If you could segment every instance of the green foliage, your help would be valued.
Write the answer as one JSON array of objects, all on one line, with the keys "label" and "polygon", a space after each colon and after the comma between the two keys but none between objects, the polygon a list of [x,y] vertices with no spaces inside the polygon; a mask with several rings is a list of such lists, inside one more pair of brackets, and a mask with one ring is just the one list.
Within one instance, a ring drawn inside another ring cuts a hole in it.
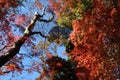
[{"label": "green foliage", "polygon": [[92,6],[92,0],[81,0],[82,4],[81,3],[82,9],[83,12],[89,9],[90,9],[94,8]]},{"label": "green foliage", "polygon": [[62,1],[57,0],[59,1],[50,0],[51,4],[50,8],[51,7],[54,11],[55,9],[55,11],[57,15],[57,21],[60,26],[70,28],[68,29],[72,29],[72,24],[71,24],[74,19],[80,20],[84,17],[82,17],[82,13],[88,9],[92,9],[91,4],[91,0],[71,0],[67,1],[61,0]]},{"label": "green foliage", "polygon": [[71,29],[71,25],[72,21],[69,17],[65,16],[64,16],[60,18],[59,17],[57,21],[60,26],[65,27],[69,27],[67,28]]}]

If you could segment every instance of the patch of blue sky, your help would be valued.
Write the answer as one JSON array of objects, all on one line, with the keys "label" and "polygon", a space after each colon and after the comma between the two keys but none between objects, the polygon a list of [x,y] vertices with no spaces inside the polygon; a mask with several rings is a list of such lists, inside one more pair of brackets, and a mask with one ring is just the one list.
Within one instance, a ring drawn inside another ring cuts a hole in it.
[{"label": "patch of blue sky", "polygon": [[0,80],[11,80],[12,74],[13,73],[9,73],[9,76],[8,74],[0,75]]},{"label": "patch of blue sky", "polygon": [[[23,71],[20,73],[14,72],[14,75],[11,71],[8,76],[8,74],[7,74],[0,76],[0,80],[34,80],[41,74],[37,72],[33,72],[29,73],[28,72],[24,70],[25,71]],[[23,74],[25,75],[20,75]],[[6,76],[7,76],[7,77],[6,78]]]},{"label": "patch of blue sky", "polygon": [[57,46],[57,50],[58,56],[63,58],[67,60],[68,58],[68,56],[64,54],[68,54],[65,52],[65,47],[63,46]]}]

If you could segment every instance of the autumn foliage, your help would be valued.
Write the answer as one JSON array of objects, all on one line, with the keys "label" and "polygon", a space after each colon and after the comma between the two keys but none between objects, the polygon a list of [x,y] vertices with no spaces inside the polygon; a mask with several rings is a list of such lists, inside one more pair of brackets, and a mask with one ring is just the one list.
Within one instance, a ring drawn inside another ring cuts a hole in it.
[{"label": "autumn foliage", "polygon": [[60,26],[65,27],[71,28],[72,25],[71,24],[72,20],[77,19],[81,19],[82,7],[84,7],[80,5],[81,3],[81,1],[79,0],[49,0],[49,1],[51,4],[50,8],[56,12],[57,17],[57,21]]},{"label": "autumn foliage", "polygon": [[[120,79],[120,1],[118,0],[49,0],[50,4],[50,9],[54,10],[56,14],[57,18],[56,20],[58,24],[62,27],[66,27],[64,28],[57,28],[60,26],[57,26],[52,29],[51,28],[50,36],[52,35],[51,41],[48,39],[48,44],[50,43],[57,38],[58,44],[59,42],[58,38],[62,39],[64,39],[60,41],[68,41],[67,45],[63,43],[65,45],[68,58],[66,60],[61,58],[57,56],[53,56],[49,51],[50,50],[45,50],[48,49],[48,45],[46,48],[45,47],[40,41],[41,45],[41,50],[44,48],[44,51],[38,52],[31,52],[30,56],[26,54],[19,54],[15,57],[13,59],[13,63],[12,61],[3,67],[6,71],[6,73],[16,70],[17,71],[22,71],[24,66],[23,67],[19,60],[23,59],[23,56],[34,57],[39,57],[40,55],[40,62],[33,62],[31,67],[29,69],[25,69],[29,72],[31,72],[35,70],[41,73],[40,77],[36,80],[48,80],[46,79],[53,80],[115,80]],[[8,9],[9,11],[12,6],[12,8],[17,7],[18,3],[17,0],[0,0],[0,23],[1,23],[0,27],[0,31],[2,35],[0,35],[0,40],[4,42],[0,44],[4,46],[0,50],[1,53],[0,56],[6,51],[11,48],[12,49],[10,44],[14,44],[18,39],[18,42],[22,44],[18,45],[18,49],[19,49],[26,40],[29,44],[26,46],[32,45],[32,46],[31,50],[36,45],[32,44],[32,41],[27,39],[30,36],[26,34],[22,37],[24,38],[19,38],[22,36],[15,36],[12,31],[12,27],[10,22],[14,22],[14,25],[19,26],[21,30],[22,33],[24,29],[23,25],[24,26],[25,26],[24,22],[26,22],[28,18],[30,17],[23,14],[19,15],[12,14],[8,14]],[[38,2],[41,0],[36,0],[35,5],[38,9],[41,9],[41,4]],[[35,23],[38,18],[37,17],[30,22],[35,22],[30,24],[34,27]],[[1,75],[5,74],[5,72],[1,69],[0,68],[0,73]],[[17,54],[19,50],[18,50],[13,47],[14,49],[12,53],[16,51]],[[60,38],[58,34],[64,35],[64,36]],[[67,30],[69,27],[72,31]],[[6,39],[6,46],[4,40],[4,39]],[[40,36],[44,37],[44,34]],[[40,19],[44,21],[46,20],[42,19]],[[32,31],[30,30],[29,34]],[[49,38],[50,37],[45,37],[45,38]],[[43,48],[42,47],[42,44],[44,46]],[[56,34],[51,34],[54,33]],[[68,36],[69,33],[69,38]],[[35,40],[34,38],[33,41]],[[69,40],[64,40],[67,39]]]},{"label": "autumn foliage", "polygon": [[4,14],[5,16],[7,14],[10,7],[11,7],[15,8],[18,4],[17,0],[0,0],[0,20],[4,18]]},{"label": "autumn foliage", "polygon": [[[119,23],[120,17],[120,10],[118,5],[117,7],[111,6],[113,1],[109,2],[111,3],[107,5],[105,5],[104,0],[102,2],[100,1],[94,1],[92,6],[95,8],[91,11],[88,10],[88,11],[83,14],[83,19],[79,21],[80,20],[74,20],[72,23],[73,31],[70,35],[70,41],[74,44],[75,48],[74,49],[70,54],[70,56],[74,57],[74,60],[79,63],[77,64],[78,70],[80,67],[84,67],[86,69],[84,72],[78,71],[76,74],[78,75],[79,79],[83,79],[87,76],[89,80],[102,79],[108,80],[112,79],[116,79],[119,78],[120,65],[120,50],[119,52],[120,48],[120,31],[119,33],[120,27],[120,21]],[[87,70],[87,74],[86,72]]]},{"label": "autumn foliage", "polygon": [[56,56],[53,56],[53,57],[46,60],[46,64],[48,64],[48,65],[47,69],[44,69],[44,72],[42,74],[37,80],[41,80],[46,78],[45,77],[46,75],[47,79],[54,80],[77,80],[77,77],[75,73],[76,65],[75,67],[76,64],[70,60],[66,60]]},{"label": "autumn foliage", "polygon": [[[92,0],[92,4],[91,5],[92,9],[88,9],[82,13],[82,17],[84,17],[80,20],[76,18],[77,19],[72,20],[72,28],[73,30],[71,34],[70,35],[69,39],[74,46],[75,46],[74,48],[69,54],[70,59],[76,62],[77,63],[76,66],[75,73],[78,78],[78,80],[111,80],[120,79],[120,38],[120,1],[116,0]],[[56,12],[60,12],[62,13],[57,13],[59,18],[64,19],[58,14],[65,14],[63,13],[62,12],[62,7],[57,5],[63,5],[62,3],[56,4],[53,1],[54,5],[54,8],[56,7],[60,9],[54,9]],[[77,1],[75,0],[69,0],[71,1],[66,1],[66,6],[64,3],[64,6],[67,7],[68,10],[68,5],[73,4],[68,2],[73,1]],[[61,2],[59,1],[63,2],[61,0],[58,1]],[[76,5],[75,8],[77,8]],[[64,16],[65,15],[61,16],[64,17]]]}]

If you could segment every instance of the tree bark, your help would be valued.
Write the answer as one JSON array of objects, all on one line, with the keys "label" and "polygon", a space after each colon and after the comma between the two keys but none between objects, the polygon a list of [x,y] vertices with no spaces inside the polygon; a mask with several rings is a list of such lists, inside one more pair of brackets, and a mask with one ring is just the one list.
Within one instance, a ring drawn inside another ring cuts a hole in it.
[{"label": "tree bark", "polygon": [[1,67],[11,59],[19,52],[20,48],[24,43],[30,36],[31,35],[25,35],[22,37],[16,42],[15,43],[11,49],[7,52],[5,53],[1,56],[0,57],[0,67]]}]

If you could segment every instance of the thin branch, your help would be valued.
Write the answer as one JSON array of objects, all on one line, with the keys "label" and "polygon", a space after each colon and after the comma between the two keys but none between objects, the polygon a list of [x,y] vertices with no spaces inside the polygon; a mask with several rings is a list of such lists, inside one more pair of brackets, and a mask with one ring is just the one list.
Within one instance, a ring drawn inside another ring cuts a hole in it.
[{"label": "thin branch", "polygon": [[3,50],[7,47],[11,47],[12,45],[7,46],[9,45],[5,45],[4,47],[0,49],[1,52]]},{"label": "thin branch", "polygon": [[0,74],[1,75],[11,72],[12,71],[4,71],[1,73]]},{"label": "thin branch", "polygon": [[51,11],[51,15],[52,14],[48,20],[40,18],[38,20],[42,22],[51,22],[54,18],[54,14],[55,16],[54,12]]},{"label": "thin branch", "polygon": [[39,21],[44,22],[51,22],[52,21],[54,17],[52,17],[48,20],[44,19],[39,19]]},{"label": "thin branch", "polygon": [[38,34],[43,37],[45,38],[49,38],[49,36],[46,36],[44,35],[40,32],[32,32],[31,35]]},{"label": "thin branch", "polygon": [[42,15],[41,15],[37,12],[35,12],[35,16],[33,18],[31,22],[26,28],[24,33],[27,34],[31,33],[33,28],[34,28],[34,27],[36,20],[40,21],[41,22],[51,22],[54,18],[54,12],[51,12],[52,16],[48,19],[50,20],[47,20],[42,18],[45,13],[45,8],[43,8]]},{"label": "thin branch", "polygon": [[45,13],[46,7],[43,7],[42,12],[41,16],[42,14],[42,16],[46,14]]},{"label": "thin branch", "polygon": [[4,47],[0,49],[0,51],[4,50],[7,46],[5,45]]}]

